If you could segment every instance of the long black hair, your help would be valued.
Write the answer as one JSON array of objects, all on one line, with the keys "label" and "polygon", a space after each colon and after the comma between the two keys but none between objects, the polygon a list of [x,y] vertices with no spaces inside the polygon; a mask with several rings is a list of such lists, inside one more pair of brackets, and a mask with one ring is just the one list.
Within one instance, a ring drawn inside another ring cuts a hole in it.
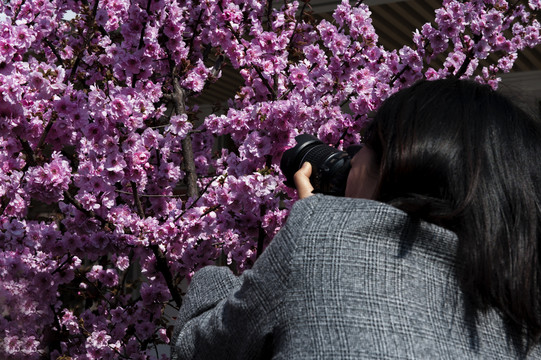
[{"label": "long black hair", "polygon": [[541,336],[541,265],[540,261],[541,221],[541,125],[506,98],[489,87],[474,82],[454,79],[422,81],[396,93],[384,102],[366,133],[365,143],[374,150],[380,164],[380,178],[377,191],[377,199],[391,204],[414,216],[450,229],[458,235],[457,261],[461,263],[459,277],[462,289],[473,302],[475,309],[481,311],[493,307],[498,308],[505,318],[537,344]]}]

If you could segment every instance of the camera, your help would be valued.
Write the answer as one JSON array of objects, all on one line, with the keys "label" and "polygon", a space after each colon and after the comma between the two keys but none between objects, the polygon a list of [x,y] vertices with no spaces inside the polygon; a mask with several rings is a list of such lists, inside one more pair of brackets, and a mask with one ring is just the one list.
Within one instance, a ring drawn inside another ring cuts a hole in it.
[{"label": "camera", "polygon": [[362,145],[356,145],[348,147],[346,151],[340,151],[324,143],[314,136],[306,134],[302,134],[295,137],[297,144],[292,148],[285,151],[281,159],[280,167],[286,178],[285,184],[290,187],[295,188],[293,176],[307,160],[312,166],[312,173],[310,177],[310,182],[314,188],[314,192],[337,196],[344,196],[348,175],[351,168],[350,162],[355,153],[361,149]]}]

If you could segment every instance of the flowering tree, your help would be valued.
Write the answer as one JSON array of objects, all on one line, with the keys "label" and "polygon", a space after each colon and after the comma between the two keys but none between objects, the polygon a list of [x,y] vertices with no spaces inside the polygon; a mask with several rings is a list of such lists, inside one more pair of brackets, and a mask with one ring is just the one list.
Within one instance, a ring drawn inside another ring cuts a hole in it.
[{"label": "flowering tree", "polygon": [[[541,1],[520,2],[501,0],[444,1],[434,20],[412,34],[414,46],[391,51],[379,45],[367,5],[344,2],[337,6],[332,22],[311,17],[309,0],[303,3],[248,0],[14,0],[2,3],[0,23],[0,305],[0,358],[15,359],[59,358],[68,359],[148,358],[156,355],[156,345],[169,342],[170,324],[165,308],[181,306],[180,282],[199,268],[220,258],[238,271],[248,268],[282,225],[295,192],[285,187],[278,165],[282,152],[293,144],[297,133],[310,133],[339,148],[356,142],[370,112],[391,94],[421,78],[468,77],[497,86],[497,73],[510,71],[520,49],[539,45],[540,23],[535,19]],[[206,117],[198,110],[197,97],[217,84],[223,66],[233,66],[244,80],[228,103]],[[227,138],[228,147],[214,147],[216,138]],[[479,64],[490,54],[497,54],[497,62]],[[435,58],[445,59],[442,66],[435,67]]]}]

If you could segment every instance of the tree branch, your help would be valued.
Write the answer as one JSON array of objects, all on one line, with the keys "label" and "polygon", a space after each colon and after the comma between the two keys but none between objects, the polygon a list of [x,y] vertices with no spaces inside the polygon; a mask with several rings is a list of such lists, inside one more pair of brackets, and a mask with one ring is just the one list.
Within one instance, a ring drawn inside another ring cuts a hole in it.
[{"label": "tree branch", "polygon": [[464,75],[467,70],[468,67],[471,62],[471,59],[468,55],[464,61],[460,68],[454,76],[457,80],[458,79],[463,75]]},{"label": "tree branch", "polygon": [[214,211],[218,210],[223,205],[217,204],[219,205],[215,205],[209,208],[204,212],[201,214],[199,218],[202,218],[207,215]]},{"label": "tree branch", "polygon": [[130,183],[132,190],[135,205],[140,218],[144,220],[145,216],[144,210],[141,203],[137,188],[137,184],[133,181],[130,182]]},{"label": "tree branch", "polygon": [[[145,22],[142,27],[140,38],[139,42],[138,49],[141,49],[144,45],[144,34],[146,29],[147,23],[148,22]],[[146,8],[147,15],[150,12],[151,0],[148,0]]]},{"label": "tree branch", "polygon": [[277,96],[276,92],[274,90],[270,85],[267,78],[265,78],[261,70],[258,66],[254,65],[253,66],[254,70],[255,69],[266,88],[268,89],[271,94],[273,98],[273,100],[276,100]]},{"label": "tree branch", "polygon": [[[170,292],[173,299],[180,308],[182,302],[180,292],[174,284],[173,276],[169,268],[167,260],[164,254],[157,244],[152,244],[151,242],[150,247],[156,259],[156,266],[158,271],[162,274]],[[135,204],[140,217],[143,218],[145,217],[144,210],[141,203],[138,193],[137,188],[137,184],[133,181],[131,181],[131,185]]]},{"label": "tree branch", "polygon": [[[146,30],[147,25],[147,21],[146,20],[143,24],[141,31],[138,47],[139,51],[144,45],[144,34]],[[137,74],[133,74],[132,81],[132,87],[135,87],[137,80]],[[147,15],[149,14],[150,10],[151,0],[148,0],[146,8]]]},{"label": "tree branch", "polygon": [[[273,98],[273,100],[277,100],[277,95],[273,88],[269,83],[267,78],[264,77],[262,71],[257,66],[253,65],[254,70],[255,69],[266,88],[268,89],[271,94]],[[231,22],[227,22],[226,25],[239,44],[243,46],[245,51],[247,51],[246,47],[242,42],[240,38],[240,35],[236,33],[230,23]],[[223,8],[221,4],[222,3],[218,3],[220,9],[223,13]]]},{"label": "tree branch", "polygon": [[[261,220],[259,227],[258,239],[257,243],[256,258],[259,258],[263,251],[263,248],[265,236],[265,232],[262,225],[263,223]],[[260,215],[262,219],[265,213],[265,206],[261,204],[260,211]]]},{"label": "tree branch", "polygon": [[53,275],[58,272],[62,270],[63,266],[69,263],[73,259],[69,252],[68,252],[66,260],[55,269],[55,270],[50,274]]},{"label": "tree branch", "polygon": [[197,28],[201,22],[203,12],[202,9],[199,13],[198,17],[194,24],[193,29],[193,33],[191,39],[190,37],[189,46],[188,59],[190,58],[193,52],[195,36],[197,29]]},{"label": "tree branch", "polygon": [[3,214],[7,207],[10,203],[10,199],[6,196],[2,196],[1,198],[0,215],[0,216],[3,215]]},{"label": "tree branch", "polygon": [[[190,197],[197,197],[199,192],[197,185],[197,175],[196,171],[191,137],[188,134],[181,142],[182,147],[183,159],[185,167],[187,185],[188,189],[187,194]],[[185,90],[181,88],[178,78],[173,70],[172,78],[174,91],[171,95],[175,109],[175,113],[178,115],[186,113],[185,106]]]},{"label": "tree branch", "polygon": [[17,18],[19,14],[22,9],[23,5],[25,4],[26,0],[22,0],[21,3],[18,8],[14,15],[13,19],[12,20],[12,25],[15,25],[16,23]]},{"label": "tree branch", "polygon": [[24,154],[26,155],[26,163],[23,169],[23,171],[27,171],[26,170],[29,166],[33,166],[37,165],[35,157],[32,149],[29,143],[25,140],[19,137],[17,137],[22,146]]},{"label": "tree branch", "polygon": [[[94,32],[92,32],[85,40],[82,48],[78,53],[77,57],[75,61],[69,76],[65,79],[68,81],[72,81],[74,77],[76,74],[77,69],[82,59],[85,50],[94,36]],[[93,6],[91,15],[91,19],[95,24],[95,18],[97,11],[99,0],[95,0],[94,6]],[[91,28],[92,30],[92,26],[88,26],[90,30]]]},{"label": "tree branch", "polygon": [[301,9],[301,12],[299,13],[299,17],[296,22],[293,31],[292,35],[286,49],[290,49],[293,42],[294,37],[295,37],[299,22],[302,21],[302,18],[304,14],[305,9],[309,2],[305,1]]},{"label": "tree branch", "polygon": [[90,211],[84,208],[68,191],[64,191],[64,200],[65,200],[75,206],[76,209],[82,212],[88,217],[97,219],[105,229],[113,229],[114,225],[92,211]]},{"label": "tree branch", "polygon": [[150,247],[153,252],[156,259],[156,266],[158,271],[162,274],[167,285],[171,295],[177,306],[180,307],[182,303],[182,298],[179,290],[174,284],[173,277],[171,273],[165,256],[157,244],[151,244]]},{"label": "tree branch", "polygon": [[57,59],[58,62],[59,60],[59,65],[63,65],[63,60],[59,54],[54,46],[48,39],[44,38],[44,41],[51,50]]},{"label": "tree branch", "polygon": [[269,32],[272,28],[272,10],[273,0],[268,0],[267,3],[267,29]]},{"label": "tree branch", "polygon": [[391,88],[393,87],[395,82],[405,73],[405,71],[409,69],[409,65],[405,65],[399,73],[395,74],[391,80],[389,85]]},{"label": "tree branch", "polygon": [[35,150],[40,150],[44,144],[47,136],[52,127],[55,122],[57,117],[57,113],[53,113],[50,118],[41,135]]}]

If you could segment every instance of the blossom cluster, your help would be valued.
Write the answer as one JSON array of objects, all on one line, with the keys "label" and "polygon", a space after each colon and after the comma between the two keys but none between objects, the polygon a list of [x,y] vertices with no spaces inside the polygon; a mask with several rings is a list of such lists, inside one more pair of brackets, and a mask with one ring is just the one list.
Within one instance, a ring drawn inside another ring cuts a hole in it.
[{"label": "blossom cluster", "polygon": [[[421,78],[466,77],[497,86],[499,73],[509,71],[522,48],[540,45],[539,1],[519,2],[500,0],[444,0],[433,19],[412,34],[413,45],[391,50],[379,45],[369,6],[341,1],[330,21],[311,16],[309,2],[286,1],[270,8],[265,0],[242,0],[16,0],[0,3],[0,264],[0,359],[70,358],[74,359],[157,358],[157,345],[170,343],[172,316],[182,301],[181,284],[204,265],[222,262],[238,272],[250,267],[284,222],[296,194],[284,185],[279,166],[281,156],[299,133],[309,133],[338,148],[359,142],[363,126],[386,97]],[[225,104],[215,104],[213,112],[204,110],[198,96],[217,86],[224,66],[232,67],[243,81]]]}]

